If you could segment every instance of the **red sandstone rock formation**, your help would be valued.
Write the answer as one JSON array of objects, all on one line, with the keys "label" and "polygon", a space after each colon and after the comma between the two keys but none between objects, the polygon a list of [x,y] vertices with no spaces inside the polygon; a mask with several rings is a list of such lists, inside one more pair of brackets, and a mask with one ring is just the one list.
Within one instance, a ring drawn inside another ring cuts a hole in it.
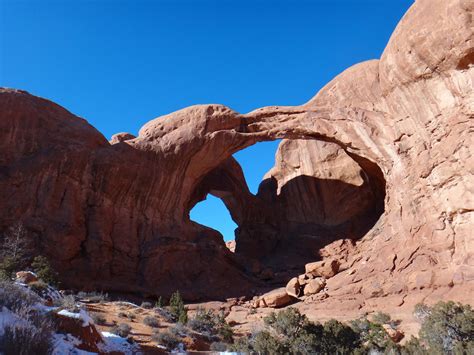
[{"label": "red sandstone rock formation", "polygon": [[[3,230],[21,219],[40,252],[51,257],[66,286],[167,295],[178,289],[188,298],[211,298],[245,294],[258,283],[241,261],[259,257],[267,264],[289,268],[300,258],[316,257],[319,249],[339,238],[355,242],[339,273],[327,280],[327,297],[318,301],[318,307],[340,311],[358,309],[371,304],[403,304],[408,293],[419,291],[424,297],[435,292],[438,298],[453,298],[468,302],[474,290],[473,191],[473,141],[474,93],[473,1],[463,0],[417,0],[400,22],[380,59],[351,66],[328,84],[308,103],[295,107],[267,107],[242,115],[220,105],[193,106],[148,122],[136,138],[115,139],[113,145],[83,120],[52,103],[20,91],[4,89],[0,92],[0,226]],[[232,154],[259,141],[284,138],[274,167],[256,197],[249,193],[241,171]],[[222,198],[238,225],[236,255],[229,251],[217,232],[189,220],[189,210],[209,192]],[[304,250],[288,248],[301,244]],[[332,252],[326,249],[321,257]]]}]

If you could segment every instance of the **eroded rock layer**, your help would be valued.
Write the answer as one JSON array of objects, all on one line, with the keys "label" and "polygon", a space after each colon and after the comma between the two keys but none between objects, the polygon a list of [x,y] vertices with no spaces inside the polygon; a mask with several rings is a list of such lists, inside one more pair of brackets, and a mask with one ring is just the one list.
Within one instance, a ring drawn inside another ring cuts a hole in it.
[{"label": "eroded rock layer", "polygon": [[[53,259],[65,286],[166,295],[178,288],[188,298],[218,298],[247,294],[260,283],[242,261],[246,257],[272,261],[272,255],[291,255],[298,242],[317,248],[304,248],[321,257],[344,252],[344,265],[325,285],[325,297],[317,300],[317,306],[342,312],[379,304],[404,304],[409,293],[468,301],[474,290],[473,181],[474,56],[473,33],[473,0],[417,0],[398,25],[380,60],[367,61],[349,68],[328,84],[308,103],[295,107],[267,107],[242,115],[220,105],[193,106],[148,122],[136,138],[125,133],[114,137],[111,144],[89,124],[56,105],[18,90],[0,90],[0,227],[2,231],[21,220],[37,250]],[[282,138],[275,168],[269,172],[256,197],[250,194],[232,154],[259,141]],[[217,232],[189,221],[189,209],[209,192],[224,199],[239,227],[235,254],[229,251]],[[354,240],[350,247],[337,242],[337,238]]]}]

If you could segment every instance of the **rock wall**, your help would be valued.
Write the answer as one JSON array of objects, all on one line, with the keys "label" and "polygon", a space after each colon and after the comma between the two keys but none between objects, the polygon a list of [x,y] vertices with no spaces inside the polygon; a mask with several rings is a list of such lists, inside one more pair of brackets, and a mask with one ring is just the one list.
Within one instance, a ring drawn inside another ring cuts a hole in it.
[{"label": "rock wall", "polygon": [[[361,307],[372,299],[393,297],[400,303],[411,290],[428,290],[446,298],[467,295],[473,291],[474,271],[473,210],[473,138],[474,97],[473,0],[418,0],[401,20],[380,59],[357,64],[339,75],[306,104],[294,107],[267,107],[245,114],[239,114],[222,105],[193,106],[153,120],[143,126],[136,138],[122,134],[110,143],[83,120],[52,103],[20,91],[4,89],[0,93],[0,202],[0,226],[3,230],[17,221],[22,221],[39,250],[52,258],[66,286],[166,295],[178,288],[189,298],[219,298],[249,293],[259,282],[244,267],[239,258],[226,248],[218,233],[188,220],[190,208],[208,192],[217,193],[229,206],[244,231],[250,220],[268,220],[268,214],[258,201],[269,195],[268,190],[276,187],[276,210],[280,219],[278,225],[337,225],[358,215],[352,208],[338,209],[337,205],[352,206],[371,209],[383,212],[371,230],[360,236],[345,268],[327,282],[328,298],[322,304],[330,307],[345,299],[350,308]],[[274,186],[263,185],[258,197],[249,194],[231,154],[257,142],[278,138],[295,141],[281,143],[279,162],[303,162],[301,171],[277,165],[269,174]],[[300,147],[305,144],[320,149],[322,143],[300,143],[301,139],[327,142],[339,158],[326,164],[340,185],[349,182],[355,187],[338,189],[336,193],[325,187],[322,196],[335,199],[303,215],[294,210],[311,202],[308,182],[295,184],[300,202],[295,203],[288,185],[296,178],[322,170],[311,163],[312,154]],[[285,244],[274,243],[272,233],[257,229],[237,239],[236,254],[252,254],[252,245],[272,245],[256,254],[270,259],[274,250],[285,252]],[[337,159],[345,160],[351,168],[337,169]],[[228,176],[226,182],[217,181],[213,174]],[[269,223],[260,223],[261,228],[275,228]]]}]

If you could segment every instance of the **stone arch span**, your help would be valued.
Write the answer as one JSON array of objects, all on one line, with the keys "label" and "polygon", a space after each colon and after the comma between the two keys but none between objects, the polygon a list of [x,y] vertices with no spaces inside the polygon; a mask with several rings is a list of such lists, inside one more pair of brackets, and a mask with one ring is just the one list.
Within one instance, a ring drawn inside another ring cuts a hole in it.
[{"label": "stone arch span", "polygon": [[319,259],[319,249],[337,240],[345,240],[350,243],[354,243],[369,231],[384,211],[385,180],[381,171],[376,164],[355,154],[348,154],[345,150],[333,143],[326,143],[312,139],[304,140],[283,140],[277,152],[277,165],[266,176],[260,185],[258,193],[254,195],[249,191],[241,167],[232,156],[205,176],[198,185],[189,203],[189,209],[210,194],[221,199],[226,206],[238,227],[236,231],[236,252],[240,258],[246,259],[245,265],[261,264],[259,268],[269,267],[285,280],[291,275],[291,270],[300,271],[305,263]]},{"label": "stone arch span", "polygon": [[217,238],[202,238],[203,228],[188,221],[187,212],[198,186],[209,173],[222,165],[234,152],[258,141],[277,138],[318,140],[337,144],[378,182],[380,192],[385,183],[384,213],[374,227],[357,243],[347,267],[327,282],[329,299],[320,302],[321,307],[338,308],[336,299],[356,295],[350,309],[367,309],[367,298],[391,297],[393,304],[402,304],[404,295],[416,289],[426,296],[435,289],[447,291],[442,295],[472,295],[474,268],[472,230],[474,205],[472,195],[473,138],[465,133],[472,131],[474,67],[472,61],[472,6],[465,1],[449,0],[417,0],[401,20],[380,58],[352,66],[331,81],[306,105],[291,107],[267,107],[245,114],[239,114],[222,105],[193,106],[154,120],[145,125],[136,138],[123,135],[110,143],[94,128],[58,105],[18,90],[0,89],[0,203],[0,233],[20,219],[42,254],[49,256],[58,269],[65,287],[169,295],[178,287],[187,298],[218,298],[246,295],[259,284],[242,266],[237,256],[229,253]]}]

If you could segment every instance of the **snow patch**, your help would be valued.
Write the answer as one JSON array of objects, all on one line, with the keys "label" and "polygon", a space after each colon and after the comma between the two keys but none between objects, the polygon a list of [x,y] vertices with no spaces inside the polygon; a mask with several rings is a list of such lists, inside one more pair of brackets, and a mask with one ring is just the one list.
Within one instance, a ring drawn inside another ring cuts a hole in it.
[{"label": "snow patch", "polygon": [[96,354],[96,353],[84,351],[76,348],[76,346],[80,345],[81,341],[75,337],[70,334],[53,334],[53,340],[54,348],[51,355],[66,355],[64,354],[73,355],[83,355]]},{"label": "snow patch", "polygon": [[92,319],[86,311],[81,309],[78,313],[74,313],[67,310],[62,310],[57,313],[62,316],[63,316],[80,320],[82,320],[82,327],[86,327],[94,323]]},{"label": "snow patch", "polygon": [[99,348],[101,352],[112,352],[114,351],[119,352],[123,352],[126,354],[142,354],[138,345],[133,343],[132,344],[127,341],[127,339],[106,331],[101,332],[101,333],[104,340],[104,344],[99,344]]}]

